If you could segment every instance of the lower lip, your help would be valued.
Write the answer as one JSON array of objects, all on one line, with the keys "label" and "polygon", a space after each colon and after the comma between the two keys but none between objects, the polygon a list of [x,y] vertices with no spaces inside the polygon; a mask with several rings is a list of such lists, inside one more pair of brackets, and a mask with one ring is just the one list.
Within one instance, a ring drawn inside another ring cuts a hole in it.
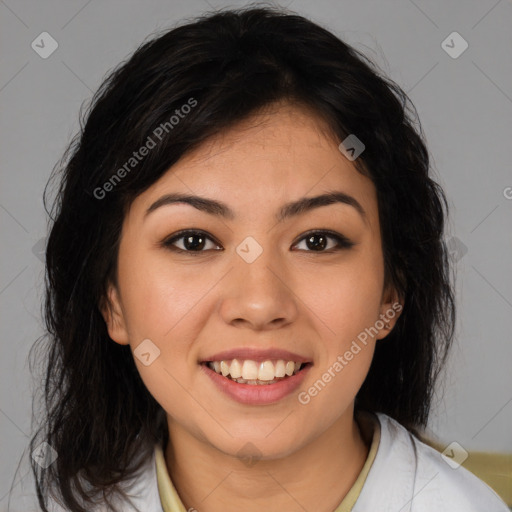
[{"label": "lower lip", "polygon": [[291,394],[295,390],[299,387],[312,365],[310,363],[295,375],[288,377],[273,384],[263,385],[240,384],[232,380],[217,373],[205,364],[199,364],[202,369],[220,390],[234,400],[244,404],[257,405],[264,405],[276,402]]}]

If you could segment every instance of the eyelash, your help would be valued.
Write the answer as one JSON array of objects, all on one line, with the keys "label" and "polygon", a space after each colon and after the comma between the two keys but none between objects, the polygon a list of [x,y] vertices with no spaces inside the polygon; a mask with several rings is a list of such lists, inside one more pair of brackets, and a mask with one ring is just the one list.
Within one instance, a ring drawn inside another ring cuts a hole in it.
[{"label": "eyelash", "polygon": [[[305,250],[301,249],[301,251],[315,253],[330,253],[345,249],[349,249],[356,244],[344,236],[338,233],[328,230],[313,230],[305,233],[297,242],[293,244],[294,246],[311,236],[316,235],[327,235],[327,238],[333,239],[337,242],[337,246],[329,249],[316,251],[312,250]],[[203,250],[196,251],[181,249],[174,245],[175,242],[186,237],[186,235],[193,236],[201,236],[211,241],[220,246],[220,244],[212,237],[203,231],[193,230],[182,230],[163,241],[162,246],[172,251],[180,253],[187,253],[196,256],[207,251]]]}]

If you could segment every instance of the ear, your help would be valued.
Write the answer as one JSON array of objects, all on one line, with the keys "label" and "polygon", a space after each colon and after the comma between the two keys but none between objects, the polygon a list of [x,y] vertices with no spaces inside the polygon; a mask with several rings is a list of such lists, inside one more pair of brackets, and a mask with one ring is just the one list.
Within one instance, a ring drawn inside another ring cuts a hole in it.
[{"label": "ear", "polygon": [[396,291],[394,287],[389,287],[383,294],[383,298],[381,304],[379,317],[376,321],[375,326],[379,331],[375,339],[383,339],[392,331],[403,309],[403,300]]},{"label": "ear", "polygon": [[107,297],[103,299],[99,307],[101,313],[105,321],[110,338],[114,341],[122,345],[129,345],[129,338],[126,326],[123,309],[121,303],[118,290],[111,282],[108,286]]}]

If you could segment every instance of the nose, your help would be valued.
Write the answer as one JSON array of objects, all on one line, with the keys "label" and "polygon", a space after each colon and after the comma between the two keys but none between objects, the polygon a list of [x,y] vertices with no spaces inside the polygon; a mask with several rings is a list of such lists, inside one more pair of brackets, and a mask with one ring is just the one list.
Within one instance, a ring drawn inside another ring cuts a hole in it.
[{"label": "nose", "polygon": [[247,263],[235,253],[234,258],[234,267],[225,278],[230,280],[226,282],[220,308],[220,315],[226,323],[233,326],[261,331],[277,329],[294,322],[298,314],[298,299],[293,290],[292,277],[283,263],[271,258],[271,250],[265,250],[253,263]]}]

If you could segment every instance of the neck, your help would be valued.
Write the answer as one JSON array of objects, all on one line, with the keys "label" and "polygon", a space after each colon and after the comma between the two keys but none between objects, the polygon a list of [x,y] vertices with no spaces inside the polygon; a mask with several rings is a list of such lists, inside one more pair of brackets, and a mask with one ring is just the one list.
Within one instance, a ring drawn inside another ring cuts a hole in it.
[{"label": "neck", "polygon": [[196,509],[202,512],[222,512],[235,509],[249,512],[265,510],[283,510],[292,511],[315,510],[319,512],[334,510],[341,502],[355,482],[368,456],[369,446],[363,439],[351,407],[329,429],[305,446],[283,458],[266,460],[262,459],[244,464],[237,458],[220,451],[210,444],[193,436],[169,418],[169,439],[165,454],[167,468],[172,481],[186,509]]}]

